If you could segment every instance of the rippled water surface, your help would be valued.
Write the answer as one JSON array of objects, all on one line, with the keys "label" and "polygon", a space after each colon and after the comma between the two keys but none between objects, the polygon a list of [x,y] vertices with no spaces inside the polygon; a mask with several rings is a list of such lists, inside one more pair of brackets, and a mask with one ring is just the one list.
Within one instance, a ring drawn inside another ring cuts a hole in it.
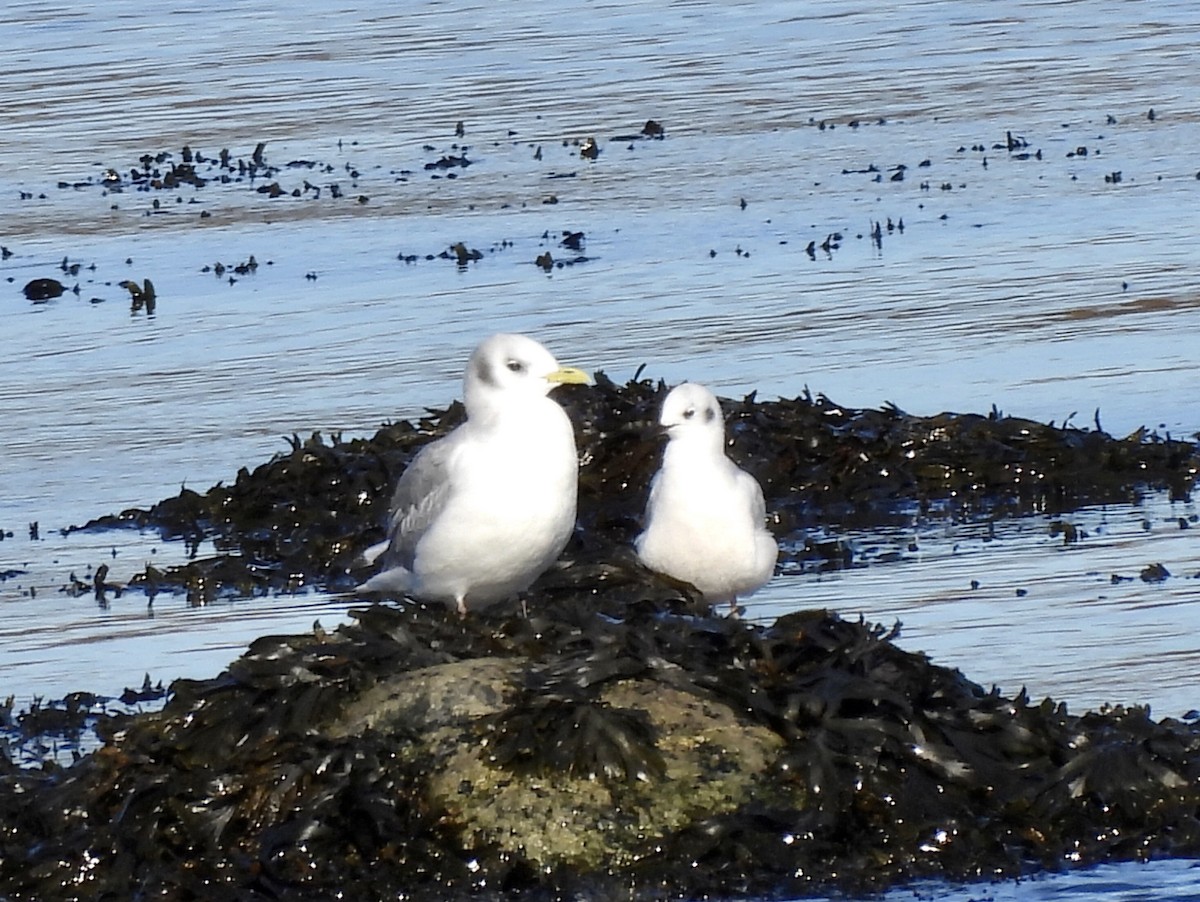
[{"label": "rippled water surface", "polygon": [[[57,533],[61,527],[230,478],[285,447],[282,436],[319,430],[361,434],[453,399],[465,355],[482,335],[501,329],[534,332],[564,361],[626,380],[643,363],[652,378],[707,381],[725,395],[795,396],[807,387],[855,407],[893,402],[912,413],[990,410],[1127,432],[1143,425],[1186,438],[1200,430],[1200,253],[1200,70],[1195,65],[1196,8],[1189,2],[865,3],[568,2],[555,5],[220,3],[185,9],[35,1],[10,3],[0,24],[0,245],[0,409],[6,432],[0,463],[0,693],[55,695],[215,673],[257,635],[338,623],[350,602],[314,593],[188,608],[181,599],[124,596],[105,607],[58,589],[106,562],[117,579],[184,554],[153,536]],[[1200,706],[1194,682],[1200,650],[1200,552],[1195,505],[1150,495],[1144,504],[1078,512],[1085,539],[1067,548],[1041,518],[1001,523],[995,530],[914,522],[911,529],[851,537],[869,565],[834,574],[783,573],[755,599],[750,615],[765,618],[804,604],[905,624],[901,642],[986,683],[1088,706],[1147,702],[1162,716]],[[191,149],[249,160],[260,141],[284,196],[260,194],[264,179],[140,192],[128,177],[143,155]],[[1164,870],[1121,867],[987,891],[994,899],[1074,895],[1123,900],[1159,883],[1184,898],[1195,874],[1173,862]],[[63,280],[68,293],[41,304],[24,299],[22,285],[45,276]],[[158,307],[133,312],[121,279],[154,282]],[[483,255],[465,267],[435,256],[459,241]],[[588,260],[544,273],[533,261],[545,251]],[[665,141],[627,140],[651,117],[666,127]],[[580,253],[559,246],[564,230],[586,234]],[[1154,584],[1137,578],[1153,562],[1173,575]],[[426,170],[447,156],[467,156],[471,166]],[[596,138],[599,158],[581,159],[578,141]]]}]

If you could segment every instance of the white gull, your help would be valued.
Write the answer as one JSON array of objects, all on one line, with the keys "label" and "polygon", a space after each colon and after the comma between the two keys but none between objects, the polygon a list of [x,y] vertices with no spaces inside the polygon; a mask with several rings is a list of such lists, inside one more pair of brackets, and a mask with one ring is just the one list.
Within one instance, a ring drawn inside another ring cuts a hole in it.
[{"label": "white gull", "polygon": [[573,427],[561,406],[547,396],[558,384],[588,382],[583,371],[563,366],[538,342],[523,335],[497,334],[483,341],[470,357],[464,379],[465,423],[419,452],[400,477],[391,502],[388,540],[366,553],[381,558],[381,571],[359,587],[361,591],[405,594],[417,599],[443,602],[460,612],[485,607],[522,592],[559,557],[573,530],[576,516],[578,465]]},{"label": "white gull", "polygon": [[726,456],[724,423],[718,400],[705,386],[683,382],[666,396],[659,421],[669,436],[661,467],[653,479],[642,531],[634,543],[640,559],[648,568],[694,586],[710,605],[727,601],[736,607],[736,599],[757,590],[773,576],[778,554],[777,542],[765,526],[765,505],[761,485]]}]

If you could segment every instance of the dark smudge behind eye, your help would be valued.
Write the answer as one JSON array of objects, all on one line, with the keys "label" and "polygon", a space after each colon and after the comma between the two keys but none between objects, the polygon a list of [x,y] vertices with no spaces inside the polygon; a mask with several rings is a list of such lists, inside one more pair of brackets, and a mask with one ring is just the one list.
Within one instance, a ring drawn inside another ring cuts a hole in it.
[{"label": "dark smudge behind eye", "polygon": [[495,377],[491,364],[487,359],[482,358],[476,361],[475,368],[476,375],[481,383],[490,387],[495,387],[497,383]]}]

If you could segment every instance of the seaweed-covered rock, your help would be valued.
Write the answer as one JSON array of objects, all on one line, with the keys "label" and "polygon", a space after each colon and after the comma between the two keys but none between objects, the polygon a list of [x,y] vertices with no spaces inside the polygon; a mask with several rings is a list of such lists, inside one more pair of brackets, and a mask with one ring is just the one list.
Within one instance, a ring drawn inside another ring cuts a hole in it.
[{"label": "seaweed-covered rock", "polygon": [[384,731],[421,729],[403,754],[423,763],[428,772],[426,803],[457,830],[464,853],[475,854],[498,848],[514,849],[536,871],[568,868],[584,873],[604,867],[626,867],[643,854],[647,844],[701,818],[735,811],[766,789],[764,775],[783,741],[770,729],[739,720],[731,710],[675,688],[637,680],[618,680],[592,698],[523,697],[518,689],[527,661],[485,658],[437,665],[387,680],[350,706],[349,717]]},{"label": "seaweed-covered rock", "polygon": [[330,897],[439,899],[521,891],[531,898],[614,894],[632,898],[873,890],[925,875],[972,880],[1114,859],[1200,854],[1200,727],[1123,708],[1072,716],[1063,705],[1002,696],[894,645],[890,631],[817,611],[796,613],[766,627],[697,615],[688,599],[625,579],[619,567],[586,594],[553,579],[526,617],[509,605],[461,621],[442,609],[372,604],[336,632],[261,638],[220,677],[176,682],[161,713],[112,719],[104,748],[70,768],[0,769],[0,895],[12,899],[133,897],[318,899]]},{"label": "seaweed-covered rock", "polygon": [[[894,407],[854,411],[821,396],[762,402],[752,397],[725,402],[733,457],[761,481],[776,535],[787,542],[813,527],[876,526],[915,516],[970,517],[1065,511],[1085,504],[1135,500],[1146,488],[1168,488],[1177,498],[1189,495],[1200,469],[1198,446],[1140,431],[1120,440],[1099,430],[1048,425],[1000,414],[911,416]],[[240,469],[232,485],[218,484],[203,494],[186,489],[148,509],[135,509],[93,521],[83,528],[135,525],[194,543],[213,538],[219,555],[163,571],[149,567],[132,582],[149,592],[182,588],[200,602],[220,592],[244,595],[311,586],[347,591],[365,576],[355,568],[360,551],[381,539],[392,485],[418,450],[462,422],[463,407],[456,403],[415,423],[391,423],[369,438],[292,437],[290,450],[253,469]],[[556,393],[576,423],[580,456],[579,529],[567,556],[596,551],[612,557],[635,536],[648,485],[659,461],[660,445],[650,436],[667,386],[642,380],[619,386],[598,372],[594,386],[566,386]]]},{"label": "seaweed-covered rock", "polygon": [[[1123,708],[1072,716],[1063,705],[1001,695],[894,645],[892,631],[818,611],[792,614],[767,627],[712,616],[682,588],[641,569],[629,547],[660,450],[647,436],[666,387],[639,380],[619,387],[599,374],[595,386],[560,392],[578,428],[581,461],[579,527],[563,561],[539,579],[526,598],[461,620],[438,606],[373,604],[333,633],[262,637],[218,678],[175,681],[165,708],[154,714],[106,714],[89,700],[0,719],[0,737],[17,723],[27,744],[87,720],[105,740],[102,748],[65,769],[52,760],[23,769],[0,747],[0,896],[10,899],[133,897],[319,899],[330,897],[441,899],[521,891],[530,897],[788,894],[881,888],[923,876],[975,879],[1124,858],[1200,854],[1200,726]],[[859,412],[808,396],[792,400],[727,402],[733,455],[761,480],[777,534],[793,538],[811,525],[880,524],[902,516],[994,516],[1133,497],[1148,486],[1188,494],[1198,472],[1196,446],[1143,433],[1117,440],[1096,429],[1058,428],[999,415],[911,417],[894,408]],[[390,486],[418,449],[462,421],[458,404],[417,422],[388,425],[370,439],[293,439],[290,451],[203,494],[191,492],[87,525],[91,529],[133,524],[193,543],[212,538],[219,553],[162,571],[150,567],[136,580],[147,592],[184,587],[191,596],[355,585],[358,551],[380,538]]]}]

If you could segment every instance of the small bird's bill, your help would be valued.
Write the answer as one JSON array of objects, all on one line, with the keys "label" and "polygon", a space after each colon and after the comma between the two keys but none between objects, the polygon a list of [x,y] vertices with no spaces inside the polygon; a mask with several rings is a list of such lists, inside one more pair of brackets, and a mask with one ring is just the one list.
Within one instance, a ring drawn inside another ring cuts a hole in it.
[{"label": "small bird's bill", "polygon": [[548,382],[562,384],[590,384],[590,377],[583,371],[579,369],[571,367],[561,367],[556,370],[546,375],[545,378]]}]

